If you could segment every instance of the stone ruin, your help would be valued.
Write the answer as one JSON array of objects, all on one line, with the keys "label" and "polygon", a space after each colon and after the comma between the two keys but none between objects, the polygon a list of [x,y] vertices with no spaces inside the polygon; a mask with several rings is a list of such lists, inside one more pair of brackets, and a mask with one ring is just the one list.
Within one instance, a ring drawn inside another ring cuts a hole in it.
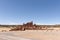
[{"label": "stone ruin", "polygon": [[21,25],[17,26],[17,27],[10,30],[11,31],[19,31],[30,30],[40,30],[42,28],[40,27],[35,24],[32,23],[34,22],[28,22],[28,23]]}]

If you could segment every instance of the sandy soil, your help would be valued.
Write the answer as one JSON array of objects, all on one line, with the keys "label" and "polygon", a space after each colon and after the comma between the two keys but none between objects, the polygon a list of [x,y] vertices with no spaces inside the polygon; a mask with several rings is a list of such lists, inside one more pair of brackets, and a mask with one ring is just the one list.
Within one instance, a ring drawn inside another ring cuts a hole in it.
[{"label": "sandy soil", "polygon": [[0,32],[3,31],[8,31],[12,28],[1,27],[0,28]]},{"label": "sandy soil", "polygon": [[15,33],[15,35],[21,36],[21,37],[33,39],[40,40],[60,40],[60,30],[52,30],[46,31],[48,30],[42,30],[44,31],[39,30],[35,31],[37,30],[33,31],[32,29],[32,31],[28,31],[20,32]]},{"label": "sandy soil", "polygon": [[60,30],[47,30],[49,31],[45,30],[28,30],[24,31],[19,31],[7,32],[0,32],[0,39],[3,40],[9,40],[7,39],[12,40],[60,40]]},{"label": "sandy soil", "polygon": [[33,39],[24,38],[20,36],[14,35],[15,32],[0,32],[0,40],[31,40]]}]

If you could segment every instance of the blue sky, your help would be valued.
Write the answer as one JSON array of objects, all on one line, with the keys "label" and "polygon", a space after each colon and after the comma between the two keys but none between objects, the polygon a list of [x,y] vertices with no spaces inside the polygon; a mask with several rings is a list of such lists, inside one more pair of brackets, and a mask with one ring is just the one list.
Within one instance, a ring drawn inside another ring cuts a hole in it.
[{"label": "blue sky", "polygon": [[42,24],[60,24],[60,0],[0,0],[0,24],[20,24],[25,23],[31,21],[35,22],[33,23]]}]

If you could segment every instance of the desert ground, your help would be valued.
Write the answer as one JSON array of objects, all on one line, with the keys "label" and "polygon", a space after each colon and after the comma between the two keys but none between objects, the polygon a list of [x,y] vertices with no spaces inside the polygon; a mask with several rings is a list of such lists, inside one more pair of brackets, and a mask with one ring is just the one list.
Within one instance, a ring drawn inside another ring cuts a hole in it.
[{"label": "desert ground", "polygon": [[7,31],[11,30],[11,28],[5,27],[0,27],[0,32],[3,31]]},{"label": "desert ground", "polygon": [[27,30],[25,31],[12,31],[4,32],[0,32],[0,40],[60,40],[60,30]]}]

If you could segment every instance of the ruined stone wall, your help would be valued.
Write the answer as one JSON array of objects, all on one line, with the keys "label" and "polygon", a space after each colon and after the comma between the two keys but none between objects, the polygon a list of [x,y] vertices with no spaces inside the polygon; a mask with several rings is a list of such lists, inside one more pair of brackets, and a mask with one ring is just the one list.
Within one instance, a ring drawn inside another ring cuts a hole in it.
[{"label": "ruined stone wall", "polygon": [[29,22],[20,26],[18,26],[15,28],[11,30],[23,30],[21,31],[28,30],[40,30],[46,27],[47,28],[45,25],[44,27],[35,25],[34,26],[33,22]]}]

